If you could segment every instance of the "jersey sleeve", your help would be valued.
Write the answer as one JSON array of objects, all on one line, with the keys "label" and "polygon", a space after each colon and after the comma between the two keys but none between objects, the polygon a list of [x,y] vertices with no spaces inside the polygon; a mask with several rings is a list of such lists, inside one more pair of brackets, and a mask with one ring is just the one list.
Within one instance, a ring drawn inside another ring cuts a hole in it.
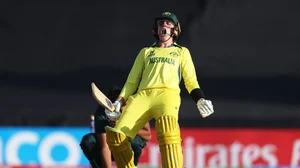
[{"label": "jersey sleeve", "polygon": [[194,64],[192,60],[191,55],[188,49],[187,48],[183,48],[183,51],[181,63],[181,72],[184,82],[186,88],[189,94],[193,89],[200,88],[200,87],[198,83],[195,69]]},{"label": "jersey sleeve", "polygon": [[128,98],[130,96],[136,91],[139,85],[143,71],[144,67],[144,63],[145,49],[142,49],[139,53],[135,60],[135,61],[131,70],[128,76],[125,84],[120,94],[124,99],[126,101]]}]

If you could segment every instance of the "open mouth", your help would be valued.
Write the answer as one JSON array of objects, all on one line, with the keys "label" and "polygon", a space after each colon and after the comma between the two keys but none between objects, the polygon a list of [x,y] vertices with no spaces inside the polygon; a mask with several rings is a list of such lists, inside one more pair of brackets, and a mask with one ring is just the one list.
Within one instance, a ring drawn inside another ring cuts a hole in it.
[{"label": "open mouth", "polygon": [[164,28],[162,28],[159,33],[159,35],[162,35],[163,36],[168,34],[166,29]]}]

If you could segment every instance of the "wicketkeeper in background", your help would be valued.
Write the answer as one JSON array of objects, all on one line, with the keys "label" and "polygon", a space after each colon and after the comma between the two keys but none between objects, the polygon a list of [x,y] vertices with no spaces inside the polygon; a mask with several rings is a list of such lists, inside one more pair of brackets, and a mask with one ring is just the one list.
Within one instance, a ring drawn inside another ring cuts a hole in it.
[{"label": "wicketkeeper in background", "polygon": [[189,50],[185,47],[179,45],[175,42],[179,36],[181,31],[179,22],[177,18],[173,13],[165,12],[154,19],[153,28],[153,34],[157,40],[152,46],[141,49],[135,60],[134,64],[129,74],[126,82],[119,96],[113,104],[116,108],[115,113],[117,113],[124,102],[129,101],[124,109],[118,122],[115,127],[106,126],[107,142],[115,158],[118,168],[128,168],[135,167],[133,153],[128,140],[134,139],[136,134],[147,122],[153,118],[156,120],[155,126],[158,143],[160,148],[162,165],[163,168],[183,168],[183,155],[181,147],[181,143],[180,130],[178,122],[178,115],[181,102],[179,82],[183,78],[186,89],[195,102],[196,106],[199,110],[202,117],[206,117],[214,112],[211,101],[205,99],[204,94],[198,83],[195,68]]},{"label": "wicketkeeper in background", "polygon": [[[94,126],[92,125],[94,133],[93,132],[85,135],[82,139],[80,145],[82,150],[84,154],[91,164],[92,168],[112,168],[112,161],[114,161],[108,146],[106,142],[106,137],[105,126],[109,126],[114,127],[117,122],[119,115],[114,115],[117,113],[112,113],[105,109],[99,105],[96,112],[94,114]],[[134,153],[134,165],[137,165],[143,149],[151,138],[151,131],[149,121],[137,132],[137,136],[130,141],[129,145],[132,149]],[[115,100],[118,96],[120,94],[121,88],[113,87],[106,96],[111,100]],[[125,104],[120,110],[121,112]]]}]

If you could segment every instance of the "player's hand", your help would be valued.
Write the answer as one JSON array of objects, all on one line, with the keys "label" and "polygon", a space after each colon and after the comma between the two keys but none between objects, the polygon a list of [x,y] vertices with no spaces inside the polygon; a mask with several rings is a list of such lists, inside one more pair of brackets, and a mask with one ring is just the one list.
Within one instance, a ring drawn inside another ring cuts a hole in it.
[{"label": "player's hand", "polygon": [[105,111],[104,111],[107,116],[109,119],[109,120],[114,121],[118,120],[120,117],[121,113],[116,111],[112,112],[108,111],[110,110],[105,109]]},{"label": "player's hand", "polygon": [[122,103],[119,101],[117,100],[112,104],[115,108],[114,112],[120,112],[121,106],[122,108]]},{"label": "player's hand", "polygon": [[197,103],[197,107],[202,117],[204,118],[212,114],[213,112],[214,114],[214,111],[212,103],[210,100],[206,100],[202,98],[198,100]]}]

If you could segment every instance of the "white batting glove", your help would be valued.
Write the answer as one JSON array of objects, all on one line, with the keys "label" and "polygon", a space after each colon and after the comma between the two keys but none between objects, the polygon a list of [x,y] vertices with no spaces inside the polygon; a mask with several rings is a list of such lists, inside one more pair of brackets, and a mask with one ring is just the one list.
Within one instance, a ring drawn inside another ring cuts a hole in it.
[{"label": "white batting glove", "polygon": [[105,109],[105,111],[104,111],[106,115],[111,121],[115,121],[119,119],[121,114],[121,113],[116,111],[112,112],[108,111],[110,110]]},{"label": "white batting glove", "polygon": [[122,104],[120,101],[117,100],[112,104],[115,108],[114,112],[120,112],[120,111]]},{"label": "white batting glove", "polygon": [[214,114],[214,111],[212,103],[210,100],[206,100],[202,98],[198,100],[196,104],[197,104],[197,107],[202,117],[204,118],[212,114],[213,112]]}]

